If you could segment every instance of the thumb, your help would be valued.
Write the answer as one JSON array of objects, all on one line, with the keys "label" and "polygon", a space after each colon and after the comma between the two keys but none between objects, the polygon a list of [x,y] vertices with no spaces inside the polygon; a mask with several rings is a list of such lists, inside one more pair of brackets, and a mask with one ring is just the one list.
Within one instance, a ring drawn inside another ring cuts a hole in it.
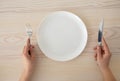
[{"label": "thumb", "polygon": [[99,61],[102,57],[101,51],[101,47],[99,46],[97,46],[97,59],[99,59]]},{"label": "thumb", "polygon": [[34,52],[33,54],[34,50],[33,52],[34,46],[32,44],[30,47],[31,56],[34,57]]}]

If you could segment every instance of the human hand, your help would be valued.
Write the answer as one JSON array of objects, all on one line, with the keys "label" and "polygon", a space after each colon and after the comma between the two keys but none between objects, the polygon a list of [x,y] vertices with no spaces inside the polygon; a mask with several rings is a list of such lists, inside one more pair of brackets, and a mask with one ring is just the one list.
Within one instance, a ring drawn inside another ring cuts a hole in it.
[{"label": "human hand", "polygon": [[24,60],[24,69],[19,81],[30,81],[30,78],[33,72],[35,62],[34,64],[35,58],[34,49],[33,51],[34,46],[30,44],[30,39],[28,38],[26,45],[25,44],[23,51],[23,55],[22,53]]},{"label": "human hand", "polygon": [[30,44],[30,39],[28,37],[26,45],[24,47],[23,52],[22,56],[23,55],[25,65],[24,63],[24,66],[25,70],[32,70],[34,65],[35,58],[34,49],[33,51],[34,47],[34,46]]},{"label": "human hand", "polygon": [[111,54],[107,44],[104,38],[102,38],[102,46],[98,46],[98,45],[94,48],[95,54],[94,56],[96,61],[97,61],[97,63],[101,70],[107,69],[109,67],[109,63],[111,56]]}]

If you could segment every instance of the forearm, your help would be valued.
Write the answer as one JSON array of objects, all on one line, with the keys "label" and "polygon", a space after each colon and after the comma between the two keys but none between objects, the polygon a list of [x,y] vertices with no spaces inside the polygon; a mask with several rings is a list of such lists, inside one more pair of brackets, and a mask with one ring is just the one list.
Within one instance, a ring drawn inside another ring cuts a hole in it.
[{"label": "forearm", "polygon": [[109,68],[105,68],[101,69],[102,75],[103,73],[104,81],[116,81],[116,80],[113,74],[112,73],[110,68],[108,67]]},{"label": "forearm", "polygon": [[21,76],[19,81],[30,81],[30,76],[31,78],[32,71],[28,70],[29,69],[24,69],[24,70]]}]

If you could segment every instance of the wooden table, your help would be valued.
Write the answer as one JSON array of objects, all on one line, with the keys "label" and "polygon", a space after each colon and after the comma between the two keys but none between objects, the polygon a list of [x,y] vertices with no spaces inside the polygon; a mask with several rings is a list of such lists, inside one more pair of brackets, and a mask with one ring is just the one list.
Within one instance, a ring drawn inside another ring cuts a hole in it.
[{"label": "wooden table", "polygon": [[[27,37],[25,33],[25,25],[26,23],[30,23],[33,29],[34,33],[32,38],[32,42],[35,46],[36,55],[36,69],[34,73],[33,74],[32,81],[100,81],[104,80],[99,69],[97,66],[96,62],[94,61],[93,54],[94,56],[93,48],[97,43],[97,36],[98,26],[102,17],[104,18],[105,22],[104,31],[104,35],[112,53],[112,57],[111,59],[110,66],[113,72],[113,73],[117,79],[117,81],[120,81],[120,0],[0,0],[0,81],[18,81],[20,76],[23,69],[23,65],[21,53]],[[72,12],[80,17],[85,23],[87,27],[88,33],[88,42],[86,47],[84,51],[80,56],[75,59],[71,61],[65,62],[57,62],[50,59],[45,56],[41,52],[38,47],[36,39],[36,30],[40,23],[43,18],[48,14],[55,11],[59,11],[59,10]]]}]

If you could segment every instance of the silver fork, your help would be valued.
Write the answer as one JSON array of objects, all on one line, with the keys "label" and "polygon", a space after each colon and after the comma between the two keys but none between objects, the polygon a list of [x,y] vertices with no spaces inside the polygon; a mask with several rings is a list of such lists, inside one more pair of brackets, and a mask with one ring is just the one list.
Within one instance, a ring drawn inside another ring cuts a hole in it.
[{"label": "silver fork", "polygon": [[30,24],[26,24],[26,28],[25,26],[26,30],[26,32],[29,38],[31,38],[33,32],[31,27]]}]

